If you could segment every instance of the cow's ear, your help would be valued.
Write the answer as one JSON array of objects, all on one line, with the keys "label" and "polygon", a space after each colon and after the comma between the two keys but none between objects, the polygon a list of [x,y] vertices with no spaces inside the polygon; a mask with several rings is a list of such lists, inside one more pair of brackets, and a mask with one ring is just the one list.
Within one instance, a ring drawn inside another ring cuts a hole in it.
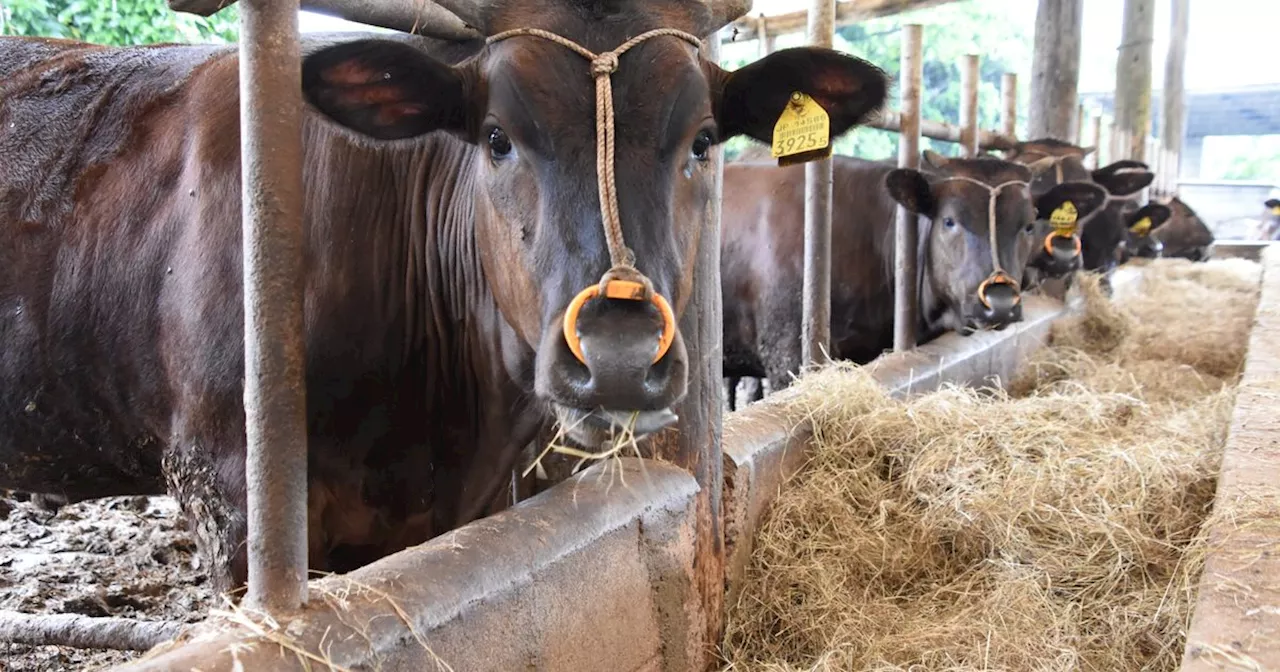
[{"label": "cow's ear", "polygon": [[1106,190],[1095,184],[1084,182],[1066,182],[1055,186],[1036,199],[1035,204],[1038,219],[1052,221],[1053,214],[1069,202],[1075,211],[1076,222],[1082,221],[1104,204],[1107,196]]},{"label": "cow's ear", "polygon": [[1091,175],[1094,181],[1105,188],[1111,194],[1117,196],[1126,196],[1137,192],[1149,186],[1154,181],[1154,174],[1145,168],[1145,164],[1134,162],[1137,166],[1117,165],[1125,162],[1118,162],[1106,167],[1093,171]]},{"label": "cow's ear", "polygon": [[1272,209],[1280,208],[1280,199],[1268,199],[1264,204],[1265,208]]},{"label": "cow's ear", "polygon": [[895,169],[888,173],[885,179],[886,187],[891,197],[909,211],[914,213],[932,217],[936,209],[936,205],[930,185],[922,173],[912,169]]},{"label": "cow's ear", "polygon": [[419,136],[438,130],[463,131],[466,123],[467,104],[463,77],[458,70],[433,59],[409,45],[383,39],[366,39],[341,44],[316,51],[304,60],[302,66],[302,89],[307,101],[338,124],[372,138],[390,140]]},{"label": "cow's ear", "polygon": [[868,62],[830,49],[806,47],[780,50],[730,73],[708,63],[713,99],[713,107],[721,141],[743,134],[771,145],[775,125],[794,91],[807,94],[826,111],[830,119],[830,135],[832,140],[866,119],[883,105],[887,94],[887,79],[883,71]]},{"label": "cow's ear", "polygon": [[1171,219],[1172,211],[1169,207],[1156,203],[1149,203],[1138,210],[1129,215],[1126,219],[1126,226],[1133,233],[1137,235],[1146,235],[1154,231]]}]

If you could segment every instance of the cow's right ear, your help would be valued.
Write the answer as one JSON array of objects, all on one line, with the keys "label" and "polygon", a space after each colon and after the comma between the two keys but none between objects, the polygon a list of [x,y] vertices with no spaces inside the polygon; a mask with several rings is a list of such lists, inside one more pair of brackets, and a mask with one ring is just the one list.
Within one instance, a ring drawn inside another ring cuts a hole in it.
[{"label": "cow's right ear", "polygon": [[1055,186],[1034,200],[1038,220],[1052,220],[1054,213],[1065,204],[1070,203],[1075,212],[1075,224],[1089,216],[1105,202],[1107,195],[1106,190],[1095,184],[1087,182],[1065,182]]},{"label": "cow's right ear", "polygon": [[932,217],[935,212],[936,205],[930,185],[922,173],[916,170],[899,168],[893,170],[886,176],[885,183],[889,193],[892,198],[910,212]]},{"label": "cow's right ear", "polygon": [[1273,210],[1280,207],[1280,199],[1274,199],[1274,198],[1266,201],[1264,204],[1265,207]]},{"label": "cow's right ear", "polygon": [[438,130],[465,131],[467,107],[463,77],[458,70],[433,59],[409,45],[384,39],[365,39],[341,44],[320,50],[306,57],[302,64],[302,87],[304,96],[309,103],[338,124],[364,135],[381,140],[395,140],[419,136]]}]

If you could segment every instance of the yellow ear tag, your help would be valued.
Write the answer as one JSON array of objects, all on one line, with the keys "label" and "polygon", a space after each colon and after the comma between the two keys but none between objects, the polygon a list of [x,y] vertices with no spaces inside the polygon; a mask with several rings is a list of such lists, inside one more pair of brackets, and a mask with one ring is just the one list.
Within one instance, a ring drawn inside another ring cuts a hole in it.
[{"label": "yellow ear tag", "polygon": [[818,103],[805,93],[797,91],[792,93],[790,99],[775,124],[771,152],[771,156],[779,160],[779,165],[788,165],[824,158],[831,155],[829,115]]},{"label": "yellow ear tag", "polygon": [[1280,216],[1280,206],[1276,206],[1276,207],[1271,208],[1271,212],[1273,215]]},{"label": "yellow ear tag", "polygon": [[1078,211],[1072,202],[1067,201],[1053,211],[1050,217],[1050,223],[1058,234],[1062,236],[1069,236],[1073,234],[1078,217]]},{"label": "yellow ear tag", "polygon": [[1145,217],[1140,220],[1129,227],[1130,232],[1136,235],[1141,236],[1147,235],[1151,228],[1152,224],[1150,217]]}]

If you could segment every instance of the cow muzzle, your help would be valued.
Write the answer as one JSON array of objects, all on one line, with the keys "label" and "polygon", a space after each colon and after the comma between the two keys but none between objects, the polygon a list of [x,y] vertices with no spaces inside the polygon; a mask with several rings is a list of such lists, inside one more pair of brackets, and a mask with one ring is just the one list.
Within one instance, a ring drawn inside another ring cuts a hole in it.
[{"label": "cow muzzle", "polygon": [[1022,319],[1021,294],[1016,280],[1004,272],[997,271],[984,280],[977,289],[976,294],[977,301],[971,307],[964,332],[969,333],[978,330],[1000,330]]},{"label": "cow muzzle", "polygon": [[580,291],[563,313],[560,330],[548,329],[540,349],[536,384],[540,395],[552,402],[563,429],[570,439],[588,448],[596,448],[621,437],[640,438],[671,425],[679,419],[670,408],[684,396],[687,377],[686,353],[669,302],[644,282],[606,277],[602,282]]},{"label": "cow muzzle", "polygon": [[1037,255],[1034,266],[1048,278],[1061,278],[1066,276],[1082,267],[1082,245],[1078,234],[1065,234],[1057,232],[1052,232],[1046,236],[1044,241],[1043,252]]}]

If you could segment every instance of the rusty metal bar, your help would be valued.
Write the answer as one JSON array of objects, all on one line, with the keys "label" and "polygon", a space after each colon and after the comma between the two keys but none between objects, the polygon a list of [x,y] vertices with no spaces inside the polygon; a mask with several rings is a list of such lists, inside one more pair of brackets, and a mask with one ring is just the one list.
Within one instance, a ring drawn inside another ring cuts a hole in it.
[{"label": "rusty metal bar", "polygon": [[961,155],[965,157],[974,157],[979,153],[978,108],[980,79],[979,78],[979,56],[974,54],[969,54],[962,57],[960,69],[961,81],[961,92],[959,124],[961,128]]},{"label": "rusty metal bar", "polygon": [[[895,238],[894,351],[905,351],[915,348],[918,304],[918,263],[917,250],[918,238],[917,215],[899,206],[896,213]],[[900,115],[899,168],[918,169],[920,164],[920,125],[923,57],[922,50],[922,26],[918,24],[903,25],[900,64]]]},{"label": "rusty metal bar", "polygon": [[244,314],[245,324],[245,381],[247,510],[248,604],[275,614],[295,609],[306,601],[307,555],[307,444],[305,407],[303,323],[301,121],[302,114],[298,0],[245,0],[241,1],[240,86]]},{"label": "rusty metal bar", "polygon": [[[1002,122],[1001,133],[1008,138],[1016,138],[1017,118],[1017,97],[1018,79],[1016,73],[1005,73],[1002,77]],[[981,137],[978,142],[981,146]]]},{"label": "rusty metal bar", "polygon": [[[801,356],[803,366],[826,360],[829,354],[830,338],[831,255],[830,251],[832,208],[832,160],[828,158],[806,163],[803,305]],[[808,33],[809,42],[812,46],[831,48],[834,42],[835,0],[814,0],[809,14]]]}]

